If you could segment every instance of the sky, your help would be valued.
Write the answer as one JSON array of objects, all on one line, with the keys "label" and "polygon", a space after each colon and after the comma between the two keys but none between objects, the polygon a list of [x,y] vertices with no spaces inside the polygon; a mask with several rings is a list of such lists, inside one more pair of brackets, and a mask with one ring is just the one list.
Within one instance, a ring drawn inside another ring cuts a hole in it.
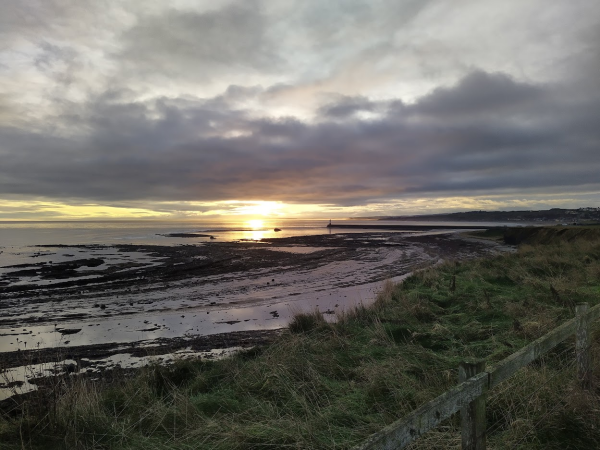
[{"label": "sky", "polygon": [[572,208],[600,205],[600,3],[596,0],[329,0],[114,1],[110,0],[0,0],[0,220],[35,220],[109,218],[209,219],[229,216],[336,217],[418,214],[473,210]]}]

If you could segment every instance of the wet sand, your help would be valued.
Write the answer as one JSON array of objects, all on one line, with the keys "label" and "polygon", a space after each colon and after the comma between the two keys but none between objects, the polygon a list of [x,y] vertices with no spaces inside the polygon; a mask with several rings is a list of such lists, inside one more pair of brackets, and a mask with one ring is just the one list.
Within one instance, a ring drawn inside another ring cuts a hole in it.
[{"label": "wet sand", "polygon": [[[373,301],[385,278],[398,280],[415,269],[443,260],[471,258],[501,251],[501,247],[492,242],[466,239],[452,233],[424,233],[411,235],[404,233],[368,232],[264,239],[259,242],[196,242],[190,237],[182,238],[183,246],[126,245],[114,247],[92,245],[65,246],[47,245],[38,248],[41,255],[29,264],[2,268],[0,275],[0,370],[18,367],[26,362],[45,363],[67,358],[75,361],[88,360],[87,368],[112,355],[166,355],[182,349],[210,350],[215,348],[246,347],[270,340],[286,325],[295,312],[318,309],[333,321],[337,312],[354,305]],[[77,370],[84,368],[78,361]]]}]

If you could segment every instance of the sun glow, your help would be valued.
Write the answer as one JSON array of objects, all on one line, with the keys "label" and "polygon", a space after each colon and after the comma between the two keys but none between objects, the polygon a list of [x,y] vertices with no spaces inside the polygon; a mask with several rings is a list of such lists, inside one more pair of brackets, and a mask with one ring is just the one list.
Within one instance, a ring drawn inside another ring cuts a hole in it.
[{"label": "sun glow", "polygon": [[265,223],[261,220],[250,220],[247,222],[252,229],[255,230],[263,228],[264,224]]},{"label": "sun glow", "polygon": [[0,199],[0,221],[45,220],[132,220],[136,219],[157,220],[231,220],[241,226],[255,231],[268,229],[272,229],[282,223],[279,219],[290,218],[300,219],[305,218],[318,219],[364,216],[418,214],[437,213],[458,210],[545,209],[552,207],[565,207],[576,208],[583,203],[587,203],[599,197],[597,192],[589,192],[584,194],[534,195],[520,199],[512,199],[501,196],[418,198],[391,199],[386,201],[352,206],[344,206],[332,204],[304,204],[269,201],[244,201],[238,200],[216,201],[173,201],[120,203],[119,206],[96,204],[71,204],[56,200],[38,199],[29,200],[17,199]]},{"label": "sun glow", "polygon": [[284,206],[283,202],[265,201],[251,201],[247,202],[237,201],[228,202],[232,207],[233,214],[244,215],[250,215],[275,216],[280,214]]}]

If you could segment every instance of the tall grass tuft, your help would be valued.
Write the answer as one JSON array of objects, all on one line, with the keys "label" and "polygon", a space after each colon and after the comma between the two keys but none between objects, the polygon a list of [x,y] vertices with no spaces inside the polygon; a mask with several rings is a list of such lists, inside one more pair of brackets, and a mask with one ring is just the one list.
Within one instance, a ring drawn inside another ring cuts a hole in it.
[{"label": "tall grass tuft", "polygon": [[308,313],[298,313],[294,315],[288,326],[289,331],[292,333],[306,333],[314,330],[327,324],[321,312],[316,310]]}]

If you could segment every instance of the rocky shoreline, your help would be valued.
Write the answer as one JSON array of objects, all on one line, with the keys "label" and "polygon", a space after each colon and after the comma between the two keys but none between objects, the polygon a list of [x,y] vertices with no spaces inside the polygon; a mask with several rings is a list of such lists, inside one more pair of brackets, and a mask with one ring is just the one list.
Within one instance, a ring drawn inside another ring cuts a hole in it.
[{"label": "rocky shoreline", "polygon": [[[232,347],[247,347],[270,341],[288,321],[296,310],[316,309],[332,314],[343,308],[375,296],[377,287],[383,280],[402,276],[416,269],[442,260],[478,257],[502,250],[497,243],[462,238],[459,234],[438,233],[422,234],[368,232],[265,239],[259,242],[202,242],[176,246],[127,245],[112,247],[92,245],[63,246],[47,245],[38,248],[51,251],[64,259],[79,252],[87,257],[45,264],[34,261],[25,267],[4,268],[0,293],[0,371],[19,366],[25,361],[44,363],[66,358],[70,360],[99,360],[116,354],[141,355],[165,355],[181,349],[204,351]],[[114,254],[120,258],[117,263],[109,263]]]}]

